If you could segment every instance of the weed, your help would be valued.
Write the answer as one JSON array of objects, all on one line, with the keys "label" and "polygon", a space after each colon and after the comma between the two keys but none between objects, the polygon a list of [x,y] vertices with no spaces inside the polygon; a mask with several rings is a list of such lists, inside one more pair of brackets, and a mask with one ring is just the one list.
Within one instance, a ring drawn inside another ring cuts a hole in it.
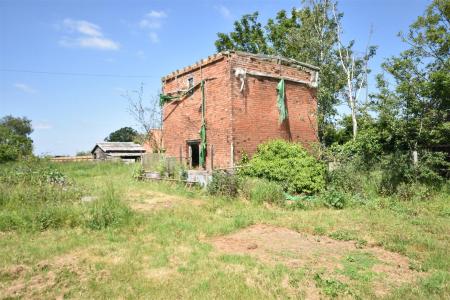
[{"label": "weed", "polygon": [[375,274],[371,269],[378,261],[372,254],[363,252],[355,252],[357,251],[351,253],[342,260],[342,264],[344,268],[340,273],[348,277],[353,280],[356,280],[362,282],[370,282],[374,278]]},{"label": "weed", "polygon": [[334,189],[330,189],[323,192],[320,196],[322,199],[324,204],[328,207],[334,208],[337,209],[342,209],[346,206],[347,202],[348,204],[347,195],[339,191]]},{"label": "weed", "polygon": [[330,279],[326,279],[322,277],[322,274],[318,273],[317,272],[314,276],[314,280],[315,280],[317,286],[321,288],[326,295],[335,298],[339,296],[347,294],[351,294],[350,290],[348,285],[339,281],[340,280]]},{"label": "weed", "polygon": [[241,191],[244,197],[249,200],[256,203],[260,204],[265,202],[270,203],[284,204],[284,196],[282,187],[276,183],[267,180],[255,178],[245,178],[241,186]]},{"label": "weed", "polygon": [[238,195],[240,184],[240,178],[234,174],[230,174],[226,172],[217,171],[213,173],[211,182],[208,185],[208,192],[212,195],[216,195],[234,198]]}]

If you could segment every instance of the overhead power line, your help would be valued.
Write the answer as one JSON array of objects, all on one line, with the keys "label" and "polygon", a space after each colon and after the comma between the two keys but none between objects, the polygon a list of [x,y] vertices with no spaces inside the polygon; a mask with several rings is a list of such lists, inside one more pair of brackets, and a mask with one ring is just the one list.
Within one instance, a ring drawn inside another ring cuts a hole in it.
[{"label": "overhead power line", "polygon": [[107,77],[130,78],[158,78],[161,76],[151,75],[130,75],[118,74],[96,73],[85,73],[63,72],[41,71],[34,70],[12,69],[0,69],[0,72],[9,72],[20,73],[41,74],[48,75],[71,76],[80,76],[103,77]]}]

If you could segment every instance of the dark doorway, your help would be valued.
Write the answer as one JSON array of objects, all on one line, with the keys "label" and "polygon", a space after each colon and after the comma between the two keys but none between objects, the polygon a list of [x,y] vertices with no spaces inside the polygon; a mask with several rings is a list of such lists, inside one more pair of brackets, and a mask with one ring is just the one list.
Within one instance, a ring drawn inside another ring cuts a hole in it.
[{"label": "dark doorway", "polygon": [[188,142],[188,144],[190,151],[191,167],[195,168],[199,166],[199,142],[195,141],[196,142]]}]

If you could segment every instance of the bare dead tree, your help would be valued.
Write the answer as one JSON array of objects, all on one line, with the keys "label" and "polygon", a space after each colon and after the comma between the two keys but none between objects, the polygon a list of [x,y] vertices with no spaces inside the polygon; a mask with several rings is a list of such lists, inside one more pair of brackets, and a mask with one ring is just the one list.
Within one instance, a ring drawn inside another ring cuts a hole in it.
[{"label": "bare dead tree", "polygon": [[345,95],[346,101],[351,111],[353,134],[353,139],[355,139],[357,135],[358,129],[357,115],[359,107],[359,98],[361,90],[367,85],[368,61],[375,53],[375,47],[369,45],[372,32],[372,27],[369,34],[369,41],[364,54],[363,57],[357,57],[354,51],[351,50],[352,44],[351,42],[349,46],[345,46],[342,42],[342,26],[337,12],[336,5],[333,5],[333,13],[336,24],[337,48],[339,56],[340,64],[346,76],[346,90]]},{"label": "bare dead tree", "polygon": [[[153,147],[157,152],[161,152],[162,138],[162,133],[161,129],[162,125],[162,111],[159,102],[159,98],[157,94],[151,95],[147,101],[144,92],[144,85],[142,82],[140,87],[138,90],[128,91],[122,95],[128,102],[128,111],[137,123],[142,133],[142,143],[146,143]],[[157,130],[160,134],[155,134]]]}]

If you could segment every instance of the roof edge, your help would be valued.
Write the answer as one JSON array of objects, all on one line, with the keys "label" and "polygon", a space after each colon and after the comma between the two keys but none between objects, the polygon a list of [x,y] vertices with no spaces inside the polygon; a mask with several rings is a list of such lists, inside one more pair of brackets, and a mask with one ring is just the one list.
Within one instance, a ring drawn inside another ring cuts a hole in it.
[{"label": "roof edge", "polygon": [[228,51],[220,52],[225,54],[230,53],[235,53],[242,56],[249,56],[259,58],[267,59],[280,60],[287,63],[291,63],[295,64],[311,69],[315,71],[319,71],[321,69],[320,68],[311,64],[305,63],[291,58],[287,58],[282,56],[277,55],[259,54],[252,53],[234,50],[230,50],[232,51]]},{"label": "roof edge", "polygon": [[316,66],[298,61],[297,60],[280,56],[271,55],[263,54],[256,54],[247,52],[232,50],[224,51],[211,55],[204,59],[199,60],[195,63],[180,69],[178,69],[161,78],[162,82],[169,80],[176,76],[180,76],[199,68],[212,63],[234,53],[240,56],[244,56],[253,57],[261,59],[278,60],[283,62],[287,64],[292,64],[296,65],[316,71],[320,71],[320,68]]}]

